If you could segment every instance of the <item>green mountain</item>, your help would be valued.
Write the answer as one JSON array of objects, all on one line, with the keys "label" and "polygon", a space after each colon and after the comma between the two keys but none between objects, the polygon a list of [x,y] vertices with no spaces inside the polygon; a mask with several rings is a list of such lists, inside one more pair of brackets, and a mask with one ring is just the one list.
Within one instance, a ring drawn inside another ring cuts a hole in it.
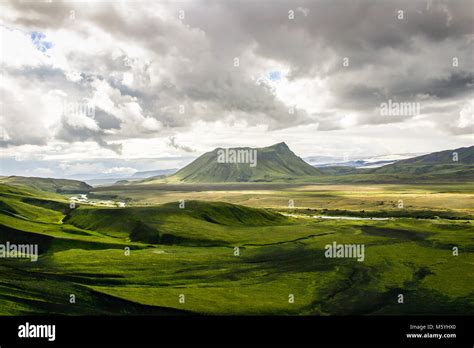
[{"label": "green mountain", "polygon": [[64,179],[42,178],[34,177],[10,176],[6,177],[0,178],[0,183],[24,187],[27,187],[42,191],[52,192],[57,193],[85,193],[89,192],[93,187],[81,181]]},{"label": "green mountain", "polygon": [[442,151],[399,161],[395,163],[371,170],[369,174],[394,174],[398,175],[411,176],[415,179],[426,178],[449,178],[453,180],[474,180],[474,146]]},{"label": "green mountain", "polygon": [[267,147],[261,148],[251,148],[247,147],[226,149],[218,148],[210,152],[204,154],[188,165],[180,170],[169,178],[171,181],[197,183],[224,182],[268,182],[281,180],[284,181],[302,177],[315,176],[321,175],[321,172],[307,163],[292,152],[284,142]]}]

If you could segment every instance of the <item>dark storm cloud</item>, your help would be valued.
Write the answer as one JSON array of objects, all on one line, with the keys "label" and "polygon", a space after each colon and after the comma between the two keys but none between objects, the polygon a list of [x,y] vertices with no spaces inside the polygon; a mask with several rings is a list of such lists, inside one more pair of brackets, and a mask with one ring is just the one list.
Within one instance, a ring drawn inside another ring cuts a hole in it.
[{"label": "dark storm cloud", "polygon": [[434,79],[429,82],[426,87],[417,92],[427,94],[441,99],[454,97],[459,95],[460,96],[467,94],[473,95],[474,79],[474,73],[464,72],[460,73],[454,73],[443,79]]},{"label": "dark storm cloud", "polygon": [[110,143],[106,142],[103,138],[104,135],[102,130],[98,130],[89,128],[85,126],[78,125],[70,122],[67,116],[63,116],[61,120],[61,126],[56,134],[56,138],[67,142],[72,142],[77,141],[81,142],[86,141],[93,141],[102,147],[113,151],[117,153],[121,153],[122,148],[122,144]]},{"label": "dark storm cloud", "polygon": [[190,147],[176,143],[176,137],[173,136],[169,138],[168,145],[175,149],[182,150],[186,152],[194,152],[195,150]]},{"label": "dark storm cloud", "polygon": [[419,96],[426,96],[440,100],[449,100],[456,97],[469,97],[473,94],[474,73],[463,72],[461,73],[452,73],[445,77],[441,78],[422,79],[413,84],[400,82],[399,80],[395,86],[383,85],[375,87],[365,85],[364,82],[346,82],[334,85],[332,91],[338,95],[337,106],[355,110],[361,110],[370,109],[382,102],[388,99],[395,99],[408,102],[420,100]]},{"label": "dark storm cloud", "polygon": [[99,127],[104,130],[113,129],[119,129],[121,124],[121,121],[112,115],[99,108],[95,108],[95,112],[94,119],[96,120]]},{"label": "dark storm cloud", "polygon": [[55,2],[37,1],[30,1],[10,0],[8,3],[22,15],[17,17],[14,23],[20,26],[28,28],[40,28],[44,29],[51,28],[57,28],[64,27],[68,22],[70,18],[70,11],[73,10],[69,2],[53,1]]}]

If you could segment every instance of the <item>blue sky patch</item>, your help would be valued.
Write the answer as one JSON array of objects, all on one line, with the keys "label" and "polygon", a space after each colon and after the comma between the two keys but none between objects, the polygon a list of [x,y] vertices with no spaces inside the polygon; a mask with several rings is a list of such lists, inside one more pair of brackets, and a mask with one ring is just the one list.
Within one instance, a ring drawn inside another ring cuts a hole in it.
[{"label": "blue sky patch", "polygon": [[269,74],[269,79],[272,81],[277,81],[281,79],[281,72],[279,71],[271,71]]},{"label": "blue sky patch", "polygon": [[31,39],[36,48],[42,52],[45,52],[53,46],[52,42],[45,41],[46,36],[45,34],[41,32],[33,31],[31,34]]}]

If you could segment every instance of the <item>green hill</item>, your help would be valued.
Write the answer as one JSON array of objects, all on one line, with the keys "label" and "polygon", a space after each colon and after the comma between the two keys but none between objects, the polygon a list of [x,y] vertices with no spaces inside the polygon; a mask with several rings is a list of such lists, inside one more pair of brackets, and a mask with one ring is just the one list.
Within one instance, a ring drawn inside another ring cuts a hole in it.
[{"label": "green hill", "polygon": [[27,187],[32,188],[36,190],[44,191],[56,193],[85,193],[89,192],[93,187],[81,181],[76,180],[60,179],[46,178],[32,177],[12,176],[0,178],[0,183],[18,186],[23,187]]},{"label": "green hill", "polygon": [[[210,152],[205,153],[194,161],[171,176],[167,178],[168,182],[210,183],[215,182],[261,182],[286,181],[304,177],[317,176],[321,175],[321,172],[307,163],[291,151],[286,144],[282,142],[265,148],[252,148],[244,147],[240,148],[224,149],[218,148]],[[225,163],[219,162],[219,157],[224,151],[233,152],[236,154],[247,154],[251,152],[256,153],[256,162],[252,164],[248,162],[244,163],[227,163],[232,162],[232,158]],[[147,180],[142,183],[152,183],[163,180],[162,178],[156,178]]]},{"label": "green hill", "polygon": [[371,170],[369,174],[394,174],[407,176],[408,175],[416,179],[427,178],[445,178],[455,180],[474,180],[474,146],[461,148],[437,152],[400,161],[395,163]]},{"label": "green hill", "polygon": [[138,241],[148,243],[172,244],[176,243],[185,244],[191,243],[220,244],[225,240],[242,229],[246,230],[253,227],[264,226],[285,225],[289,224],[289,219],[283,215],[265,210],[219,202],[187,201],[184,209],[179,208],[178,202],[169,203],[154,207],[133,207],[121,209],[111,208],[76,209],[63,221],[82,229],[100,231],[114,237],[129,237],[133,241]]}]

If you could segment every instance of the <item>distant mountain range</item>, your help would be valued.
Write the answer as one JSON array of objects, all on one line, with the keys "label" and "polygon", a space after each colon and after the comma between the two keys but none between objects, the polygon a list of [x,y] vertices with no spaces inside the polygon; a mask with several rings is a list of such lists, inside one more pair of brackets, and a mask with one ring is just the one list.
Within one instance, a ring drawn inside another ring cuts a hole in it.
[{"label": "distant mountain range", "polygon": [[325,163],[316,164],[312,165],[317,168],[322,168],[340,166],[350,167],[357,168],[375,168],[394,163],[397,161],[393,160],[375,161],[357,160],[353,160],[353,161]]},{"label": "distant mountain range", "polygon": [[104,186],[111,185],[117,182],[126,182],[142,180],[147,178],[173,174],[178,171],[177,167],[172,169],[168,169],[147,171],[139,171],[131,175],[125,176],[100,178],[84,179],[84,181],[93,186]]},{"label": "distant mountain range", "polygon": [[411,158],[426,154],[424,153],[420,154],[414,153],[410,153],[408,154],[398,154],[382,155],[370,157],[361,157],[349,159],[344,159],[340,157],[332,156],[311,156],[303,158],[306,162],[317,168],[333,167],[335,166],[339,167],[342,166],[346,167],[363,168],[375,168],[394,163],[400,160]]},{"label": "distant mountain range", "polygon": [[140,171],[135,173],[130,177],[133,179],[141,179],[158,176],[164,175],[168,175],[173,174],[179,170],[180,169],[174,168],[172,169],[155,170],[149,171]]},{"label": "distant mountain range", "polygon": [[[327,181],[330,176],[337,175],[339,180],[343,180],[346,175],[348,181],[384,181],[432,179],[474,180],[474,146],[463,148],[443,151],[396,161],[385,156],[378,160],[361,160],[342,163],[345,165],[324,165],[320,167],[312,166],[293,153],[286,144],[282,142],[265,148],[236,148],[227,150],[240,151],[255,151],[257,155],[257,164],[253,167],[247,163],[219,163],[218,159],[219,151],[224,150],[219,148],[204,154],[191,163],[174,174],[165,178],[161,176],[156,178],[149,178],[138,183],[177,182],[200,183],[229,182],[270,182],[275,181],[298,182],[309,181],[317,182],[321,180]],[[407,155],[396,155],[395,158],[402,158]]]},{"label": "distant mountain range", "polygon": [[[234,183],[243,182],[334,183],[355,183],[359,182],[386,183],[430,181],[454,182],[463,181],[467,182],[474,181],[474,146],[467,147],[437,152],[401,160],[375,168],[369,166],[345,165],[340,166],[330,165],[317,168],[309,164],[292,152],[286,144],[282,142],[268,147],[260,148],[243,147],[226,149],[218,148],[202,155],[180,170],[160,170],[135,173],[132,177],[126,180],[120,180],[115,184],[124,185],[166,183]],[[68,193],[87,192],[91,190],[92,180],[87,183],[76,180],[41,178],[33,178],[17,176],[0,177],[0,183],[29,186],[41,190],[59,193]],[[102,182],[102,185],[110,185],[114,182]]]}]

